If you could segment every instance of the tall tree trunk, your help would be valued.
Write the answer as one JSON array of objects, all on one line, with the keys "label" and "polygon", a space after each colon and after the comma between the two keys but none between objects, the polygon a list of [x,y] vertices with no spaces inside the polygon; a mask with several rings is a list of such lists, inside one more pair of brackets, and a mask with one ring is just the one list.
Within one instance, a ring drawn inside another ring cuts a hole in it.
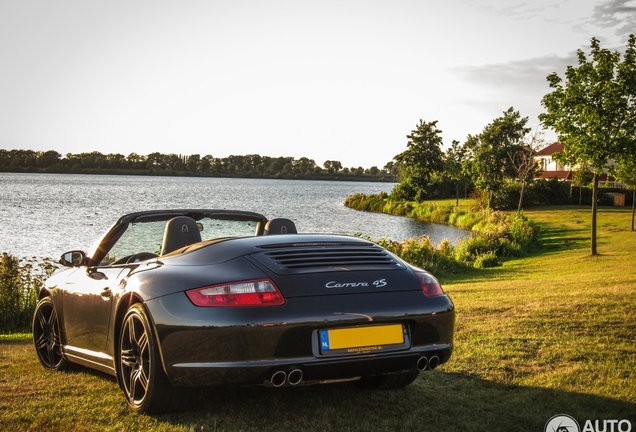
[{"label": "tall tree trunk", "polygon": [[597,250],[597,203],[598,187],[599,181],[598,174],[594,173],[593,178],[592,204],[592,209],[591,232],[591,255],[598,255]]},{"label": "tall tree trunk", "polygon": [[632,218],[631,231],[634,231],[634,219],[636,207],[636,189],[633,190],[632,205]]},{"label": "tall tree trunk", "polygon": [[522,183],[522,185],[520,193],[520,197],[518,205],[518,209],[517,212],[520,213],[522,209],[523,202],[526,185],[526,180],[524,179]]},{"label": "tall tree trunk", "polygon": [[460,206],[459,205],[459,182],[456,182],[456,207]]}]

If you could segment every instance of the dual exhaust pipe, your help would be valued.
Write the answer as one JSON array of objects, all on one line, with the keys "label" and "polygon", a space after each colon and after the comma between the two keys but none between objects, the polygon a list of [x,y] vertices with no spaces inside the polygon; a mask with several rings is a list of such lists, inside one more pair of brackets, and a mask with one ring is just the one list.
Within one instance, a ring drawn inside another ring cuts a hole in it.
[{"label": "dual exhaust pipe", "polygon": [[439,357],[436,355],[434,355],[430,357],[426,357],[424,356],[419,358],[417,362],[417,367],[419,371],[432,370],[433,370],[439,365],[440,361]]},{"label": "dual exhaust pipe", "polygon": [[[268,382],[272,386],[277,388],[286,384],[292,386],[300,384],[303,378],[303,371],[300,369],[294,369],[287,373],[281,369],[273,373]],[[418,359],[417,364],[418,371],[433,370],[439,365],[440,361],[439,357],[436,355],[428,357],[423,356]]]},{"label": "dual exhaust pipe", "polygon": [[293,369],[288,373],[282,370],[274,372],[268,382],[274,387],[280,387],[286,384],[292,386],[296,386],[302,381],[303,377],[303,373],[301,369]]}]

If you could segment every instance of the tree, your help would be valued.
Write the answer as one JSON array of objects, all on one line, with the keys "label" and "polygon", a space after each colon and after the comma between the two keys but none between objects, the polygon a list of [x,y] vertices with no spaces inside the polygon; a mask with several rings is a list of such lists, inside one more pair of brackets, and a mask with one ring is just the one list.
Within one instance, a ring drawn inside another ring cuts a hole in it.
[{"label": "tree", "polygon": [[199,170],[204,173],[206,173],[210,171],[212,164],[213,159],[214,159],[212,155],[205,155],[201,160],[199,164]]},{"label": "tree", "polygon": [[573,166],[584,163],[588,164],[593,171],[591,238],[590,255],[597,255],[597,206],[599,175],[606,169],[609,160],[619,161],[633,157],[636,153],[636,38],[630,34],[627,48],[622,61],[619,52],[601,48],[599,40],[592,37],[590,59],[581,49],[577,52],[578,66],[568,66],[565,75],[565,81],[554,72],[547,77],[550,87],[554,90],[543,97],[542,104],[547,111],[539,116],[543,124],[555,130],[565,150],[558,157],[559,162]]},{"label": "tree", "polygon": [[37,158],[37,163],[38,167],[46,168],[59,163],[61,158],[61,154],[56,151],[50,150],[40,154]]},{"label": "tree", "polygon": [[129,154],[126,158],[126,159],[129,164],[131,168],[136,168],[134,169],[142,168],[145,161],[145,157],[143,156],[138,155],[138,154],[134,152]]},{"label": "tree", "polygon": [[523,205],[523,201],[526,187],[528,182],[531,181],[539,170],[537,163],[534,157],[536,153],[540,148],[545,146],[545,142],[541,131],[536,130],[529,134],[524,138],[523,143],[516,151],[510,151],[508,155],[517,178],[521,183],[520,197],[517,212],[521,212]]},{"label": "tree", "polygon": [[399,172],[399,164],[392,161],[388,161],[383,168],[383,171],[392,176],[397,176]]},{"label": "tree", "polygon": [[459,187],[461,183],[465,183],[467,179],[463,169],[463,163],[465,162],[467,154],[466,149],[457,140],[453,140],[450,148],[448,148],[444,157],[444,175],[450,179],[455,183],[456,195],[456,206],[459,206]]},{"label": "tree", "polygon": [[406,136],[408,140],[407,145],[407,150],[395,156],[394,159],[399,165],[399,179],[403,190],[409,189],[413,191],[415,200],[420,201],[424,199],[432,178],[434,174],[442,172],[444,167],[443,164],[442,139],[441,135],[442,131],[437,128],[437,121],[427,123],[420,119],[416,129],[411,131],[411,134]]},{"label": "tree", "polygon": [[192,172],[196,172],[198,171],[201,160],[200,154],[193,154],[187,157],[186,167],[187,171]]},{"label": "tree", "polygon": [[485,127],[481,134],[474,136],[470,134],[464,146],[470,155],[464,166],[470,174],[475,185],[483,194],[486,208],[491,208],[494,194],[501,189],[506,178],[516,178],[516,173],[509,154],[514,154],[523,147],[523,138],[532,130],[526,127],[528,117],[521,117],[519,112],[511,107],[501,116]]},{"label": "tree", "polygon": [[185,164],[184,164],[180,155],[175,154],[171,153],[171,154],[164,155],[162,164],[161,165],[166,167],[167,170],[181,171],[185,168]]},{"label": "tree", "polygon": [[342,165],[340,161],[338,161],[328,160],[324,162],[323,167],[331,174],[336,173],[342,169]]},{"label": "tree", "polygon": [[308,174],[312,174],[315,167],[316,167],[316,163],[313,159],[309,159],[306,157],[301,157],[300,159],[294,162],[294,168],[298,170],[299,174],[303,176]]},{"label": "tree", "polygon": [[124,167],[125,163],[125,156],[121,154],[117,153],[115,154],[111,153],[106,156],[109,168],[114,169],[119,169]]}]

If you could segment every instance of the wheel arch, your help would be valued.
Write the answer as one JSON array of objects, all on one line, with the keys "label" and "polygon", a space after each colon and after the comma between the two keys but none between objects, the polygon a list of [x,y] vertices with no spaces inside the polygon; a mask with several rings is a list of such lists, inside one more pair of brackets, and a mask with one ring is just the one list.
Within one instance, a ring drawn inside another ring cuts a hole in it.
[{"label": "wheel arch", "polygon": [[42,300],[44,298],[52,295],[49,289],[45,287],[44,287],[42,288],[41,288],[38,294],[38,301]]},{"label": "wheel arch", "polygon": [[[67,343],[65,319],[62,300],[60,295],[60,291],[53,287],[49,288],[49,287],[44,286],[39,290],[36,304],[46,298],[50,299],[58,317],[58,322],[61,341],[63,346]],[[33,312],[31,319],[31,331],[33,331],[33,322],[37,308]]]},{"label": "wheel arch", "polygon": [[124,317],[128,311],[133,305],[138,304],[143,308],[148,318],[150,326],[155,338],[155,343],[157,343],[159,350],[162,368],[165,374],[166,369],[160,342],[153,318],[145,304],[144,300],[138,293],[132,292],[127,292],[120,300],[117,305],[117,309],[114,316],[113,335],[113,341],[114,365],[119,385],[122,386],[120,379],[121,376],[118,359],[120,354],[119,351],[119,340],[122,329]]},{"label": "wheel arch", "polygon": [[[64,336],[63,329],[60,323],[60,315],[54,302],[51,295],[45,295],[39,298],[34,311],[31,322],[32,338],[39,361],[46,369],[53,370],[63,370],[68,367],[69,361],[64,352],[63,346]],[[46,306],[50,307],[51,311],[50,315],[43,320],[39,319],[42,309]],[[47,355],[42,353],[45,343]],[[54,358],[55,354],[59,357],[59,361]],[[51,322],[53,316],[55,316],[55,322]],[[40,340],[42,344],[37,341]]]}]

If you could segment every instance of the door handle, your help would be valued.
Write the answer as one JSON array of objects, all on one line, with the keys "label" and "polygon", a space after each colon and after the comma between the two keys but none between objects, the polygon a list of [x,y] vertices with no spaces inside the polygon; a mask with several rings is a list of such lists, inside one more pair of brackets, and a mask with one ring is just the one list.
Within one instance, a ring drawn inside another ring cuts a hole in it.
[{"label": "door handle", "polygon": [[104,287],[101,293],[101,297],[105,299],[110,299],[112,296],[112,292],[110,288],[108,287]]}]

